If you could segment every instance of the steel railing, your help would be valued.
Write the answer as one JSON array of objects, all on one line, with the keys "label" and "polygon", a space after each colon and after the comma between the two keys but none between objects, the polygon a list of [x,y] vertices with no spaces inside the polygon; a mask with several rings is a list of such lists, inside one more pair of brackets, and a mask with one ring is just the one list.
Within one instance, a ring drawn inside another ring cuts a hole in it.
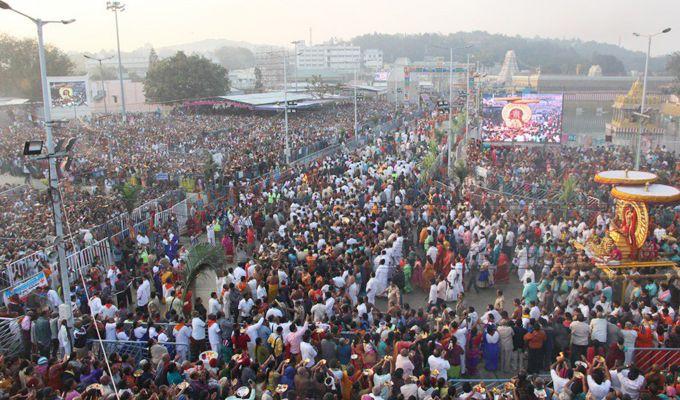
[{"label": "steel railing", "polygon": [[[107,357],[116,354],[122,356],[126,356],[135,360],[135,364],[137,364],[143,359],[150,359],[150,355],[148,342],[144,341],[128,341],[108,340],[90,339],[88,342],[94,355],[97,357],[102,357],[101,350],[105,349]],[[169,353],[173,358],[179,348],[183,348],[188,352],[189,345],[172,342],[160,343],[167,348]]]},{"label": "steel railing", "polygon": [[656,365],[662,370],[668,370],[674,366],[680,366],[680,348],[633,348],[629,351],[633,351],[633,358],[635,366],[645,373],[651,371]]},{"label": "steel railing", "polygon": [[0,318],[0,354],[7,356],[14,356],[20,353],[22,349],[21,335],[19,323],[17,318]]}]

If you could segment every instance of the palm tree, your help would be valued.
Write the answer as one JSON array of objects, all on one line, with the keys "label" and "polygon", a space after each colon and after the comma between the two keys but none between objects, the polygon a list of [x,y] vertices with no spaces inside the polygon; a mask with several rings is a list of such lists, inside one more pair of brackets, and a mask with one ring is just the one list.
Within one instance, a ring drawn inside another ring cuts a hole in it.
[{"label": "palm tree", "polygon": [[562,186],[560,193],[558,197],[559,202],[564,206],[563,214],[566,219],[568,211],[567,206],[572,203],[575,199],[577,195],[578,183],[574,176],[570,176],[564,180]]},{"label": "palm tree", "polygon": [[462,160],[457,160],[454,165],[454,173],[458,180],[458,184],[462,184],[464,180],[467,176],[469,174],[469,170],[464,161]]},{"label": "palm tree", "polygon": [[566,204],[570,203],[577,195],[577,191],[578,183],[575,177],[571,176],[564,180],[558,199],[561,203]]},{"label": "palm tree", "polygon": [[207,243],[200,243],[195,245],[189,250],[186,261],[186,265],[184,281],[184,287],[189,289],[201,272],[208,269],[216,270],[222,268],[226,265],[226,258],[223,250],[221,247]]},{"label": "palm tree", "polygon": [[119,192],[127,210],[130,214],[137,206],[139,202],[139,196],[142,190],[141,186],[128,183],[119,186]]}]

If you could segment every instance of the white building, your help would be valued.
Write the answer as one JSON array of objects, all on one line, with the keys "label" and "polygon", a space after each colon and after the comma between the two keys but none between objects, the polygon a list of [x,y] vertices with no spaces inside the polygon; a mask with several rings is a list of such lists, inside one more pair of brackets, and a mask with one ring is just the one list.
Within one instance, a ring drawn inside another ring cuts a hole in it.
[{"label": "white building", "polygon": [[238,89],[246,91],[254,89],[256,84],[255,68],[248,68],[246,69],[230,70],[228,74],[229,81],[232,88]]},{"label": "white building", "polygon": [[340,44],[326,44],[307,46],[302,42],[297,48],[298,53],[297,58],[297,66],[301,73],[306,70],[333,70],[339,72],[350,73],[360,68],[361,64],[361,50],[359,46]]},{"label": "white building", "polygon": [[[149,57],[131,56],[123,56],[121,60],[123,66],[126,72],[124,72],[124,77],[127,77],[129,73],[134,73],[140,77],[145,77],[149,67]],[[114,54],[114,57],[101,62],[104,69],[113,70],[118,75],[118,58]],[[99,71],[99,62],[95,60],[87,59],[85,61],[85,69],[90,72]]]},{"label": "white building", "polygon": [[383,68],[383,54],[382,50],[376,49],[366,49],[363,53],[363,64],[364,68],[371,70],[379,70]]}]

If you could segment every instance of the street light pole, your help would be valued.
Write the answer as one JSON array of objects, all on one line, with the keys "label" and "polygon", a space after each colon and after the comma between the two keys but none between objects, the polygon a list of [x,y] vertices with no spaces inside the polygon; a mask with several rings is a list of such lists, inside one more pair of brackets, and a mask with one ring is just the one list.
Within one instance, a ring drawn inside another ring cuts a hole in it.
[{"label": "street light pole", "polygon": [[119,31],[118,16],[118,11],[125,11],[125,5],[119,1],[115,0],[116,1],[107,2],[107,9],[113,11],[115,18],[116,34],[117,44],[118,66],[119,77],[121,94],[121,104],[122,118],[123,122],[126,122],[127,118],[126,112],[125,97],[123,76],[123,72],[121,56],[120,45]]},{"label": "street light pole", "polygon": [[643,133],[645,118],[647,118],[645,115],[646,91],[648,72],[648,68],[651,46],[651,42],[653,37],[661,34],[670,32],[671,28],[667,28],[655,34],[643,35],[636,33],[632,34],[638,37],[645,36],[648,38],[648,46],[645,61],[645,65],[643,81],[643,86],[641,98],[640,116],[639,117],[638,133],[635,139],[635,152],[634,169],[638,171],[640,167],[641,147],[641,140]]},{"label": "street light pole", "polygon": [[357,129],[358,131],[358,121],[357,100],[357,71],[355,66],[354,73],[354,134],[355,138],[356,138],[358,134]]},{"label": "street light pole", "polygon": [[284,113],[285,135],[285,152],[286,164],[289,164],[291,156],[290,152],[290,148],[288,128],[288,111],[287,88],[287,50],[284,49],[283,63],[284,81]]},{"label": "street light pole", "polygon": [[295,91],[298,92],[298,80],[299,82],[298,75],[299,64],[298,55],[299,57],[300,53],[298,50],[298,45],[303,44],[304,44],[304,40],[298,40],[291,42],[295,47]]},{"label": "street light pole", "polygon": [[452,101],[453,93],[452,95],[453,79],[453,48],[450,48],[449,77],[449,109],[448,122],[447,153],[447,174],[449,179],[453,179],[453,153],[452,155],[453,147],[453,143],[454,137],[452,123],[453,125],[452,108]]},{"label": "street light pole", "polygon": [[70,281],[69,279],[63,240],[62,209],[60,192],[58,186],[58,178],[54,153],[55,148],[51,124],[50,93],[47,80],[46,61],[43,36],[43,26],[50,23],[70,24],[76,20],[45,21],[31,17],[25,14],[13,9],[4,1],[0,1],[0,9],[10,10],[31,20],[37,26],[39,62],[42,92],[44,121],[46,136],[46,144],[48,151],[49,175],[49,186],[55,230],[59,269],[63,296],[67,311],[67,324],[73,328],[73,314],[70,290]]},{"label": "street light pole", "polygon": [[466,71],[466,91],[465,102],[466,100],[465,107],[465,142],[463,143],[467,143],[468,138],[469,122],[469,94],[470,90],[469,81],[469,69],[470,59],[470,55],[468,52],[467,56]]},{"label": "street light pole", "polygon": [[105,114],[108,114],[107,104],[107,100],[106,98],[107,96],[106,91],[104,85],[104,81],[103,77],[104,73],[102,62],[105,60],[108,60],[114,57],[112,56],[101,58],[94,57],[92,56],[84,55],[85,58],[92,60],[98,61],[99,65],[100,73],[100,83],[104,97],[104,108]]}]

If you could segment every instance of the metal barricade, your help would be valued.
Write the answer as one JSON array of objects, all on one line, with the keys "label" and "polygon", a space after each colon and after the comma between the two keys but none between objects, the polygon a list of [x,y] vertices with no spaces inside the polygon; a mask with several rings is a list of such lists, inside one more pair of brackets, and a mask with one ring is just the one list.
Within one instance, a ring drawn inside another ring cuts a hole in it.
[{"label": "metal barricade", "polygon": [[[460,393],[465,383],[469,383],[473,387],[481,383],[483,383],[487,391],[493,390],[495,388],[502,388],[510,380],[506,378],[507,379],[449,379],[449,382],[453,383],[456,389],[457,393]],[[551,387],[552,385],[552,380],[550,375],[539,375],[544,381],[545,385]]]},{"label": "metal barricade", "polygon": [[[147,341],[131,341],[105,340],[91,339],[89,341],[93,354],[97,357],[104,357],[101,353],[102,348],[106,351],[106,355],[109,357],[113,354],[117,354],[121,356],[126,356],[131,359],[137,364],[144,359],[150,359],[150,353]],[[184,349],[184,354],[188,355],[190,346],[174,342],[167,342],[161,344],[167,348],[169,354],[173,357],[179,349],[180,353]]]},{"label": "metal barricade", "polygon": [[21,345],[22,345],[20,328],[17,318],[0,318],[0,354],[7,356],[14,356],[18,354],[22,351]]},{"label": "metal barricade", "polygon": [[645,373],[650,372],[654,366],[658,366],[662,370],[668,370],[674,366],[680,366],[680,348],[633,348],[634,363],[639,369]]}]

